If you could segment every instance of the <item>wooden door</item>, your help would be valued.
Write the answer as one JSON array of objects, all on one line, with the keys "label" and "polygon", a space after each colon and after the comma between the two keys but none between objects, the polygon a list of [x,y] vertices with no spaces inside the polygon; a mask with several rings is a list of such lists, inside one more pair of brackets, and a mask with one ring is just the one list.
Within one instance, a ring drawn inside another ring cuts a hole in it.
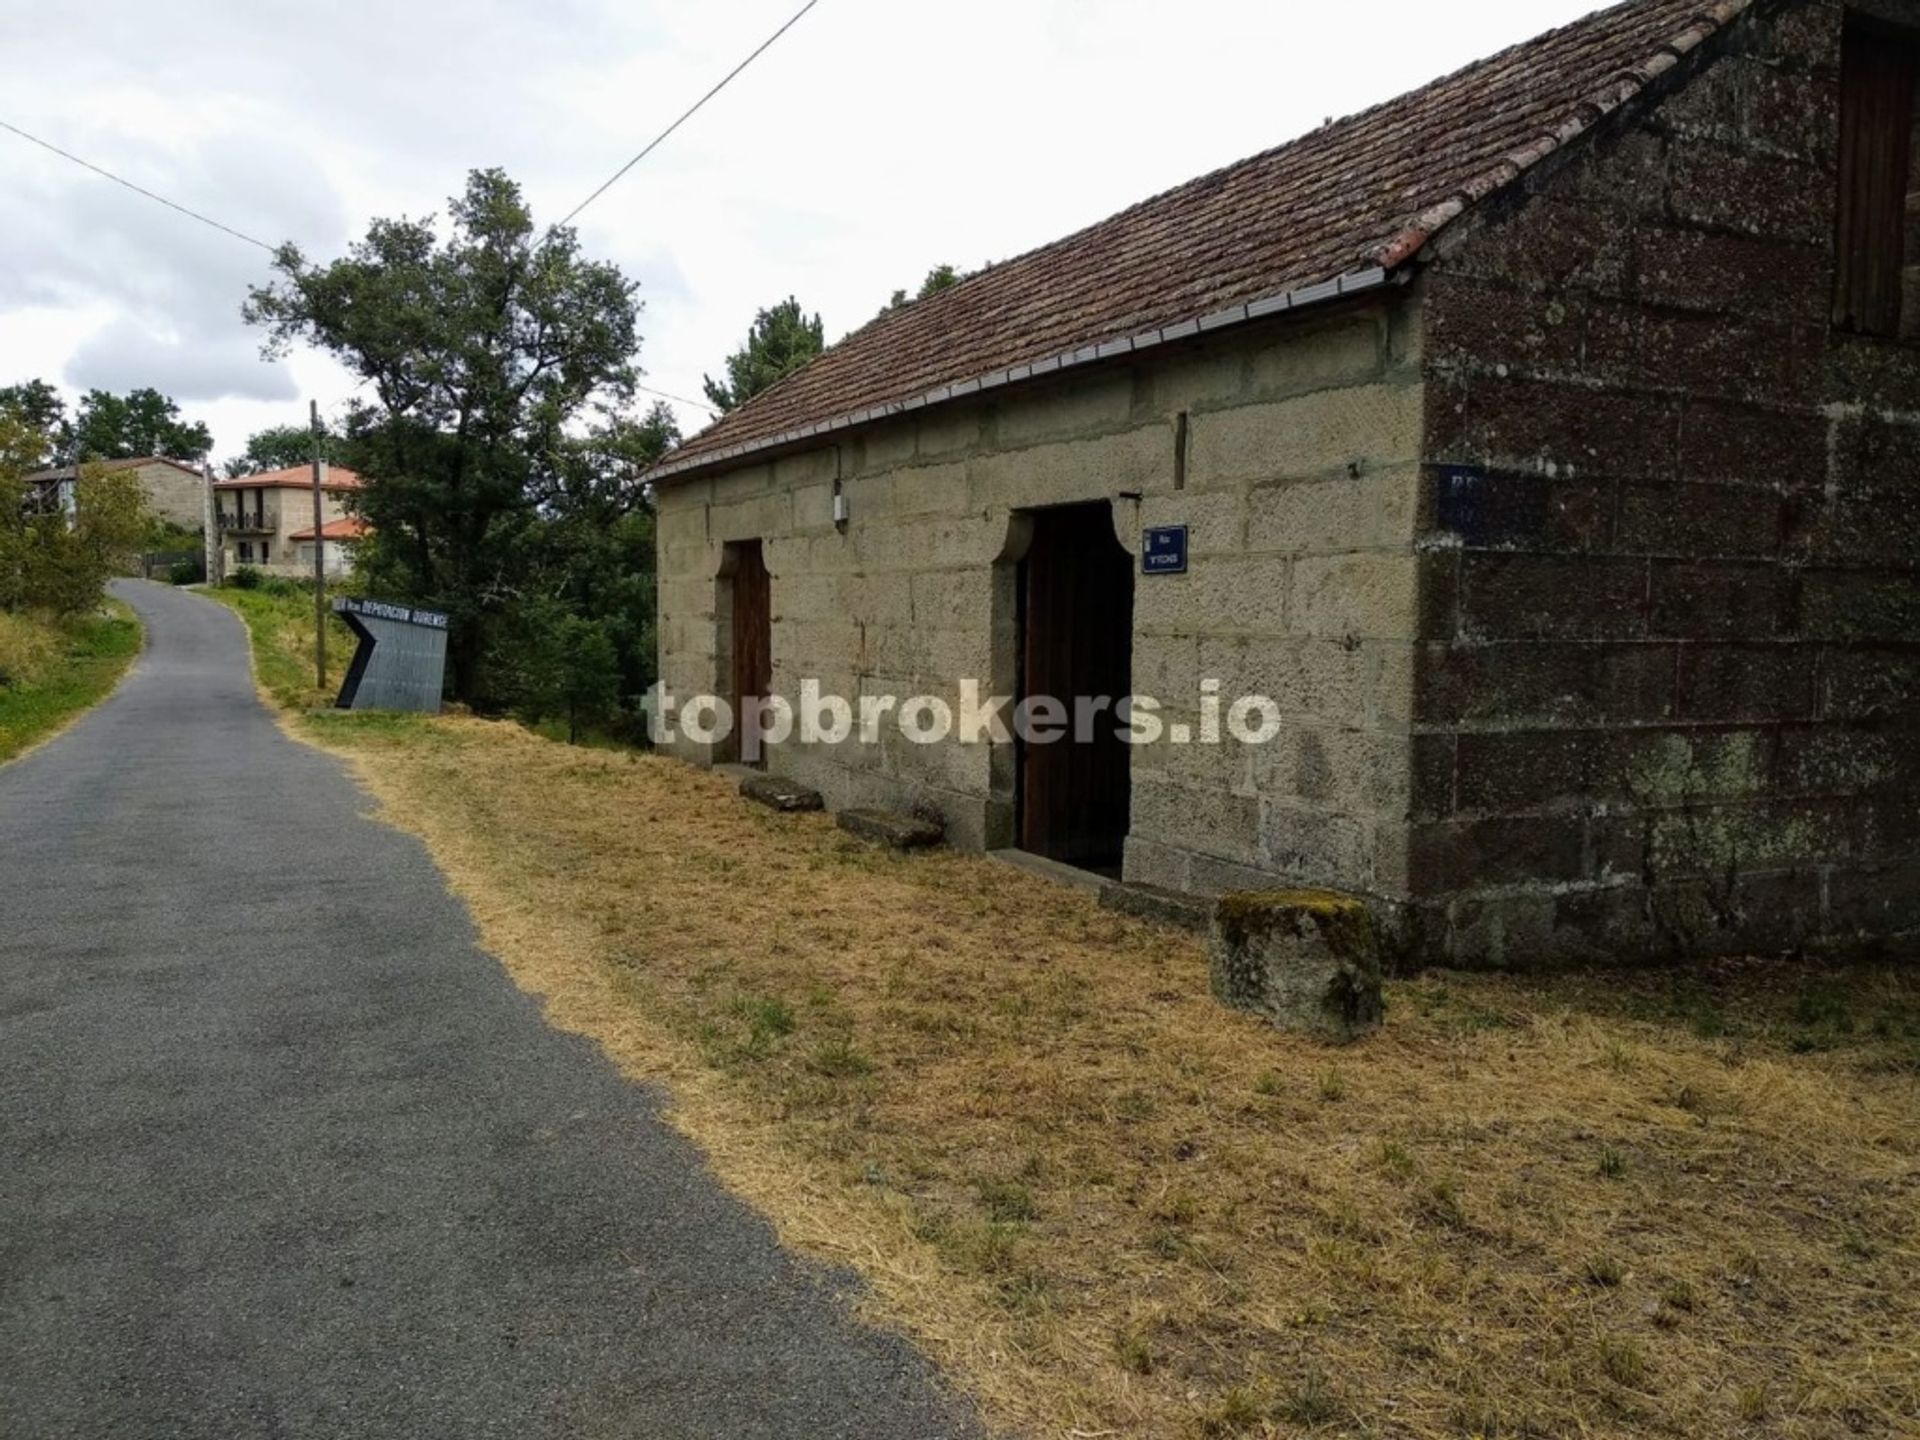
[{"label": "wooden door", "polygon": [[1903,324],[1904,269],[1915,257],[1907,255],[1916,99],[1920,86],[1920,50],[1906,34],[1854,17],[1846,27],[1842,74],[1834,319],[1841,327],[1889,337],[1920,331],[1913,323]]},{"label": "wooden door", "polygon": [[[1134,562],[1114,536],[1108,503],[1035,511],[1033,538],[1021,575],[1022,697],[1051,696],[1064,708],[1068,734],[1048,744],[1020,742],[1018,803],[1021,848],[1074,866],[1117,874],[1130,821],[1130,748],[1121,738],[1113,707],[1130,693]],[[1076,704],[1083,698],[1108,700],[1086,738],[1073,734]]]},{"label": "wooden door", "polygon": [[764,562],[762,542],[755,540],[736,544],[732,580],[732,694],[730,698],[735,719],[736,753],[742,763],[765,766],[756,734],[748,734],[747,718],[758,702],[772,693],[770,577]]}]

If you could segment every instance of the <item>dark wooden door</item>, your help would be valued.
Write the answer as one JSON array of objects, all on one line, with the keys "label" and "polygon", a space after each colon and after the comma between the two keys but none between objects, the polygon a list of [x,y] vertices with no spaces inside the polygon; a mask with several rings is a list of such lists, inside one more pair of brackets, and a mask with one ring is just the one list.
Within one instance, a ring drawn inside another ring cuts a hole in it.
[{"label": "dark wooden door", "polygon": [[764,562],[762,543],[757,540],[736,544],[732,580],[732,702],[737,740],[736,754],[742,763],[764,765],[756,736],[748,733],[747,720],[758,701],[770,695],[772,683],[770,578]]},{"label": "dark wooden door", "polygon": [[[1021,575],[1022,697],[1053,696],[1067,718],[1066,736],[1047,744],[1021,741],[1019,769],[1020,842],[1022,849],[1083,868],[1117,873],[1130,820],[1130,753],[1112,709],[1131,692],[1133,559],[1115,538],[1108,503],[1035,511],[1033,539]],[[1077,704],[1102,697],[1108,702],[1086,737],[1073,733]]]},{"label": "dark wooden door", "polygon": [[1853,19],[1847,25],[1842,76],[1834,322],[1844,327],[1885,336],[1902,334],[1904,267],[1914,258],[1907,255],[1916,94],[1920,86],[1920,49],[1900,32],[1880,28],[1865,19]]}]

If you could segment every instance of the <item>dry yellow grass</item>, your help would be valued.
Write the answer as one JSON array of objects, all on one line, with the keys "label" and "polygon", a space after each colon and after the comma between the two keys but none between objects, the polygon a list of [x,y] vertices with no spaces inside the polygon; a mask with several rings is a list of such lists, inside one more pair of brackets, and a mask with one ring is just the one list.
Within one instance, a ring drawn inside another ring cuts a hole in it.
[{"label": "dry yellow grass", "polygon": [[793,1246],[863,1272],[874,1317],[911,1333],[1001,1428],[1030,1436],[1178,1436],[1235,1434],[1837,1436],[1920,1434],[1920,992],[1910,971],[1737,968],[1679,983],[1655,977],[1564,983],[1442,976],[1391,986],[1386,1029],[1344,1052],[1278,1034],[1211,1004],[1197,942],[1102,912],[1084,895],[973,856],[877,854],[815,817],[780,817],[741,801],[724,780],[664,760],[557,746],[504,723],[315,717],[296,728],[353,760],[391,822],[422,835],[514,979],[543,998],[553,1023],[591,1036],[631,1075],[667,1085],[674,1119]]}]

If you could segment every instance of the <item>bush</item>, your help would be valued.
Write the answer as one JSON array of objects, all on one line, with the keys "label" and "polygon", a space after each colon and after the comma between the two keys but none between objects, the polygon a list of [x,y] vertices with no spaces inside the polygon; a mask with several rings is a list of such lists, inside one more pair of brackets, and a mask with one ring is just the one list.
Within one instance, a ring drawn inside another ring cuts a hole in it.
[{"label": "bush", "polygon": [[242,590],[259,590],[263,577],[261,572],[250,566],[242,565],[237,567],[226,583],[234,588]]},{"label": "bush", "polygon": [[205,577],[203,560],[186,560],[176,562],[170,566],[168,573],[168,582],[176,587],[200,583]]},{"label": "bush", "polygon": [[52,662],[58,655],[58,633],[52,626],[25,615],[0,611],[0,691],[28,682]]},{"label": "bush", "polygon": [[149,518],[145,497],[133,472],[105,472],[95,467],[83,467],[76,485],[72,512],[31,504],[24,483],[16,475],[0,473],[0,609],[45,611],[57,617],[80,615],[99,606],[109,577],[136,569]]},{"label": "bush", "polygon": [[498,628],[490,670],[493,680],[514,697],[519,718],[532,726],[549,719],[564,722],[568,743],[578,743],[584,734],[604,732],[620,715],[620,670],[618,654],[605,622],[583,618],[546,599],[526,602]]}]

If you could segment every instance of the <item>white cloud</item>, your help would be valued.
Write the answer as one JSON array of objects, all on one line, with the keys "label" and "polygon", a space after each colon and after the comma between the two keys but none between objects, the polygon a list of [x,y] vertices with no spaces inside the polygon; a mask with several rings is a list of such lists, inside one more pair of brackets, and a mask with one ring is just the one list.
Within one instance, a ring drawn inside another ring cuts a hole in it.
[{"label": "white cloud", "polygon": [[[976,0],[965,7],[823,0],[784,40],[581,218],[585,245],[643,283],[647,383],[695,397],[759,308],[793,292],[840,335],[939,262],[971,266],[1043,243],[1159,190],[1390,96],[1591,8],[1591,0],[1490,0],[1468,7],[1385,0],[1368,10],[1216,0]],[[312,256],[334,255],[376,215],[438,212],[472,166],[501,165],[522,182],[543,220],[564,214],[793,11],[796,0],[740,0],[702,7],[630,0],[476,0],[460,8],[346,0],[324,7],[75,0],[0,12],[0,49],[10,56],[6,118],[264,240],[297,239]],[[10,200],[0,239],[0,383],[36,374],[90,384],[154,384],[214,426],[224,456],[257,424],[301,418],[307,393],[333,406],[348,390],[336,365],[296,358],[291,370],[263,365],[238,310],[248,285],[265,277],[263,254],[0,133],[0,183]]]},{"label": "white cloud", "polygon": [[61,379],[75,391],[97,388],[120,392],[154,383],[154,376],[165,377],[163,389],[189,410],[197,403],[231,399],[296,402],[301,396],[285,364],[262,362],[255,340],[247,334],[180,336],[161,335],[126,320],[117,320],[88,336],[70,357]]}]

